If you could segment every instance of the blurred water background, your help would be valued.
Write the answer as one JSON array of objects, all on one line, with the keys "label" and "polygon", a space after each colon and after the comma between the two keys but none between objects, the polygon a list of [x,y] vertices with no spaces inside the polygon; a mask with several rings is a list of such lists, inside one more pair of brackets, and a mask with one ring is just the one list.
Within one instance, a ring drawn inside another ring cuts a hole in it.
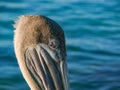
[{"label": "blurred water background", "polygon": [[60,24],[64,30],[66,37],[67,55],[67,59],[69,72],[70,86],[70,90],[120,90],[120,0],[0,0],[0,90],[29,90],[28,86],[23,78],[18,66],[16,58],[14,53],[13,42],[13,34],[14,29],[12,25],[17,18],[18,16],[26,14],[33,14],[31,15],[38,14],[44,15],[54,20]]}]

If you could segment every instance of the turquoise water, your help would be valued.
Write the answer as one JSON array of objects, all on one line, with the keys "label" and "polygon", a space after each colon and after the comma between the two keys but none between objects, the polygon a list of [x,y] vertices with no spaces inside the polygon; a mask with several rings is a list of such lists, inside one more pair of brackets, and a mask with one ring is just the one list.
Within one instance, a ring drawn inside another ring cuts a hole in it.
[{"label": "turquoise water", "polygon": [[13,29],[12,24],[14,24],[14,20],[16,20],[18,16],[25,14],[39,14],[47,16],[52,19],[59,23],[63,28],[66,36],[67,56],[70,84],[70,90],[120,90],[120,0],[65,0],[46,0],[0,0],[0,90],[29,90],[28,86],[23,78],[18,66],[16,58],[14,53],[13,42],[13,33],[14,27]]}]

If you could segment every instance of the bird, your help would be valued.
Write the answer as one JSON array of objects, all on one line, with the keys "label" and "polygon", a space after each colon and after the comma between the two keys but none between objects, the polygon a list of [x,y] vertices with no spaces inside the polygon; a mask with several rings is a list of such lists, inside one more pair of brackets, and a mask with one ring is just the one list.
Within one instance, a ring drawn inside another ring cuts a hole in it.
[{"label": "bird", "polygon": [[15,30],[14,31],[14,49],[18,64],[24,78],[31,90],[69,90],[69,89],[68,68],[66,58],[67,57],[66,50],[66,44],[64,32],[61,26],[53,20],[45,16],[39,15],[23,15],[18,18],[14,25]]}]

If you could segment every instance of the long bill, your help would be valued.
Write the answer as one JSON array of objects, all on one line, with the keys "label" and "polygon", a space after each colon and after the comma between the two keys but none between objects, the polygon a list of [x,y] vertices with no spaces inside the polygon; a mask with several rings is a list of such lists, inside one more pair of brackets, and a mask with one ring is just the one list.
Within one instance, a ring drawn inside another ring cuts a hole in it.
[{"label": "long bill", "polygon": [[58,57],[56,53],[58,52],[53,52],[48,46],[39,44],[38,45],[34,45],[27,48],[25,52],[25,58],[26,66],[32,78],[33,78],[40,89],[41,90],[68,90],[69,88],[68,75],[66,60],[61,60],[60,58],[56,58]]}]

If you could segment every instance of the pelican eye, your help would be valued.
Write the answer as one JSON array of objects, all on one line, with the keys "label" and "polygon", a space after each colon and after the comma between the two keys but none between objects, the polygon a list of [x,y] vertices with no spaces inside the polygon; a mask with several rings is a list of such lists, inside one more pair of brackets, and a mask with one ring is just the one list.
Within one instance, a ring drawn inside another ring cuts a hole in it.
[{"label": "pelican eye", "polygon": [[57,49],[59,46],[59,42],[60,41],[53,39],[49,41],[49,47],[53,49]]}]

